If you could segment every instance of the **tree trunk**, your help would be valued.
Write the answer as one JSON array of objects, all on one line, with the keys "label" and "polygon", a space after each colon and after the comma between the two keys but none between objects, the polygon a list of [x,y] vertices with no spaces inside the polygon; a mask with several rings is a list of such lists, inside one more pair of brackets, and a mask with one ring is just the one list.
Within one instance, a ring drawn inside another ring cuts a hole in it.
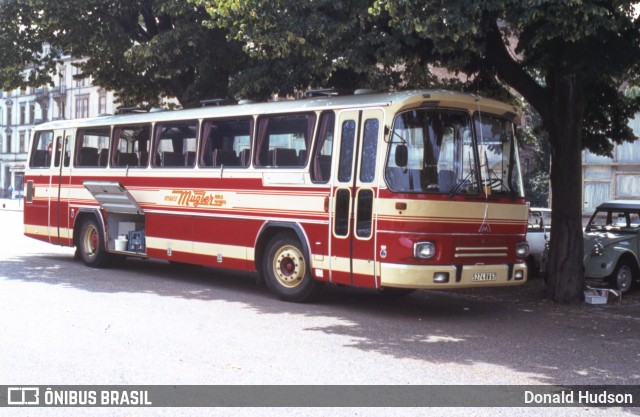
[{"label": "tree trunk", "polygon": [[552,229],[548,265],[548,295],[550,299],[563,304],[576,303],[582,301],[584,280],[582,214],[583,203],[582,192],[582,160],[581,155],[582,125],[584,106],[583,86],[578,76],[558,76],[549,90],[552,94],[549,116],[545,123],[549,132],[552,155],[551,175],[552,197]]}]

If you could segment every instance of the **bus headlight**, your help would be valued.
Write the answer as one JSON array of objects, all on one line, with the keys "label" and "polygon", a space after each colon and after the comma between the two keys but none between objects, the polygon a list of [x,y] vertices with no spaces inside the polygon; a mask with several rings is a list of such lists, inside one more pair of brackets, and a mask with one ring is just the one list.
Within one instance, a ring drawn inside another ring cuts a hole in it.
[{"label": "bus headlight", "polygon": [[517,258],[526,258],[529,254],[529,246],[527,242],[521,242],[516,245],[516,249],[515,253]]},{"label": "bus headlight", "polygon": [[436,252],[436,247],[435,243],[426,241],[428,242],[418,242],[414,244],[414,257],[420,259],[431,259],[435,256]]}]

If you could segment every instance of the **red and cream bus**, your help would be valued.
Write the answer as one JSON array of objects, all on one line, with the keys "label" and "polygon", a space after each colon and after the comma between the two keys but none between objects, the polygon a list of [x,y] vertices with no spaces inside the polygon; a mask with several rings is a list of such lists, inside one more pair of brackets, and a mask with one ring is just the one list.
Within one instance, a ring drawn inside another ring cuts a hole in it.
[{"label": "red and cream bus", "polygon": [[24,229],[27,236],[59,245],[74,246],[86,266],[105,267],[125,257],[140,257],[258,272],[278,298],[299,302],[309,298],[323,282],[384,290],[441,289],[524,284],[527,278],[526,209],[514,129],[518,117],[513,107],[496,101],[448,91],[408,91],[319,97],[259,104],[241,104],[175,111],[138,113],[45,123],[34,128],[25,181]]}]

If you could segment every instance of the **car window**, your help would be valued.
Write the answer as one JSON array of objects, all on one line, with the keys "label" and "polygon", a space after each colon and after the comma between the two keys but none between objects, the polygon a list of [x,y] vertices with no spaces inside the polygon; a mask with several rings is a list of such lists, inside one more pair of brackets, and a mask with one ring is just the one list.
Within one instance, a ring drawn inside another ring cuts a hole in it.
[{"label": "car window", "polygon": [[533,209],[529,211],[528,226],[528,232],[542,232],[545,230],[549,230],[551,226],[551,213],[547,211],[542,211]]},{"label": "car window", "polygon": [[640,213],[624,210],[614,210],[602,211],[598,211],[593,215],[587,228],[587,231],[604,230],[611,232],[637,232],[640,228]]}]

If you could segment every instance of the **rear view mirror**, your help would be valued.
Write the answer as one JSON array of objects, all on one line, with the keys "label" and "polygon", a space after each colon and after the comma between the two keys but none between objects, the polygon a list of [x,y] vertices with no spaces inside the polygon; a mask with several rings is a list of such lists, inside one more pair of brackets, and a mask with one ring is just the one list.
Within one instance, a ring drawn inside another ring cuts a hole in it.
[{"label": "rear view mirror", "polygon": [[406,145],[402,144],[398,144],[396,147],[395,154],[395,162],[396,166],[401,167],[406,167],[408,163],[408,149]]}]

